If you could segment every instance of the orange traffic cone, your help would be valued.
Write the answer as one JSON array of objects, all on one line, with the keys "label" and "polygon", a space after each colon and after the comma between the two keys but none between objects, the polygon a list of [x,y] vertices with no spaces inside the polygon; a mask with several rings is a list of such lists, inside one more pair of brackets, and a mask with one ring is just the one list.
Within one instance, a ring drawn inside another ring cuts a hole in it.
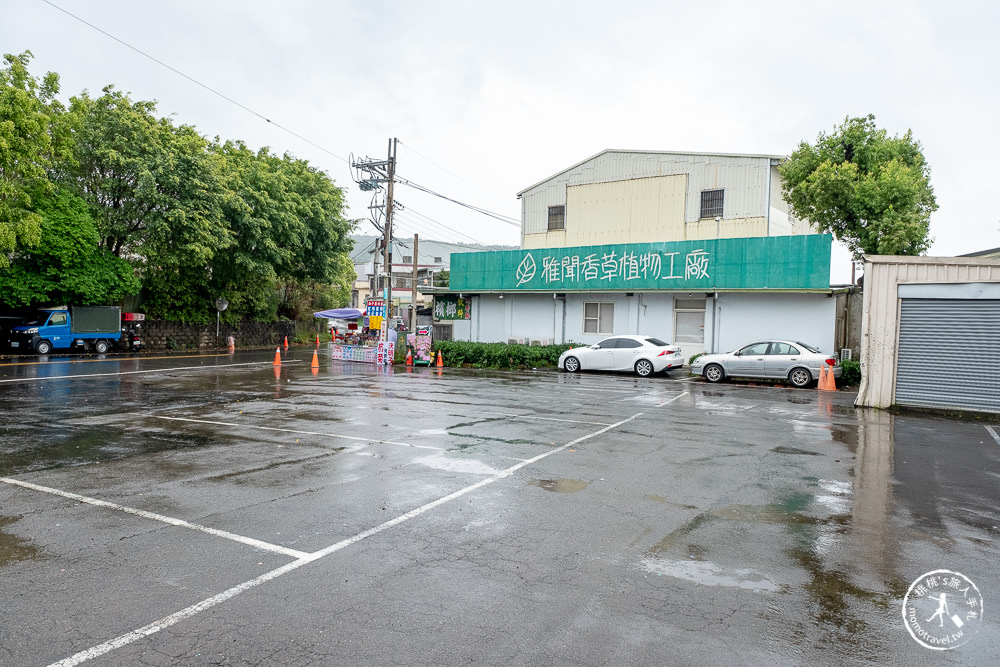
[{"label": "orange traffic cone", "polygon": [[276,351],[273,364],[275,366],[280,366],[281,364],[280,352],[279,348],[276,348]]},{"label": "orange traffic cone", "polygon": [[313,360],[312,358],[311,368],[317,369],[319,368],[318,357],[317,353],[318,352],[314,351]]},{"label": "orange traffic cone", "polygon": [[233,336],[229,336],[227,340],[227,347],[229,353],[235,353],[235,340]]},{"label": "orange traffic cone", "polygon": [[316,338],[316,346],[318,349],[319,343],[319,336],[317,333]]},{"label": "orange traffic cone", "polygon": [[437,355],[436,364],[437,367],[443,367],[443,360],[442,355],[440,350],[439,350]]},{"label": "orange traffic cone", "polygon": [[835,390],[835,385],[832,387],[830,386],[832,378],[832,370],[828,370],[828,365],[824,363],[821,367],[820,377],[818,384],[818,389],[824,391]]},{"label": "orange traffic cone", "polygon": [[827,389],[830,391],[836,391],[836,379],[833,372],[833,366],[829,366],[827,376]]},{"label": "orange traffic cone", "polygon": [[406,366],[412,366],[413,364],[411,351],[409,350],[408,349],[405,361],[406,362]]},{"label": "orange traffic cone", "polygon": [[284,339],[284,345],[285,349],[288,349],[289,345],[288,344],[287,336],[285,336]]}]

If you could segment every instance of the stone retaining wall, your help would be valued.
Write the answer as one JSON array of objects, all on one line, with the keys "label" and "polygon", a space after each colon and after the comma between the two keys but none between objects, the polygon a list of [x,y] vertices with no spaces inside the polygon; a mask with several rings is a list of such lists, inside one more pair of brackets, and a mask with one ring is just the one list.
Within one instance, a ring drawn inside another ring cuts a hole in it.
[{"label": "stone retaining wall", "polygon": [[188,324],[158,320],[148,320],[141,323],[140,333],[144,349],[151,350],[208,349],[225,347],[228,335],[234,336],[237,347],[256,347],[278,345],[284,342],[285,335],[291,340],[295,332],[295,322],[283,321],[269,323],[246,321],[234,326],[223,324],[219,327],[219,335],[216,339],[216,324]]}]

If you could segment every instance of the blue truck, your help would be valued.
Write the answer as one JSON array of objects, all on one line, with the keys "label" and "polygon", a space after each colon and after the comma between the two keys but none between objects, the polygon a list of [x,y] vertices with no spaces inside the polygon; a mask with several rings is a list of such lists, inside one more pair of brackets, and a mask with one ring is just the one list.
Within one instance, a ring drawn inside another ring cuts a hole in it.
[{"label": "blue truck", "polygon": [[120,307],[110,306],[82,307],[64,307],[40,309],[28,323],[11,328],[9,343],[13,352],[47,354],[54,350],[73,350],[103,353],[123,338]]}]

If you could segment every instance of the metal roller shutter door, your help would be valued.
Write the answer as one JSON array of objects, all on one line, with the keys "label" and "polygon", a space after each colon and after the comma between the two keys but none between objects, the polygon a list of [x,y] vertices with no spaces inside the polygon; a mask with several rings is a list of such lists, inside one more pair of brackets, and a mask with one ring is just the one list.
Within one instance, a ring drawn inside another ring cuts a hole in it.
[{"label": "metal roller shutter door", "polygon": [[1000,412],[1000,300],[964,300],[903,298],[901,306],[896,382],[896,404],[909,406],[966,409],[979,411]]}]

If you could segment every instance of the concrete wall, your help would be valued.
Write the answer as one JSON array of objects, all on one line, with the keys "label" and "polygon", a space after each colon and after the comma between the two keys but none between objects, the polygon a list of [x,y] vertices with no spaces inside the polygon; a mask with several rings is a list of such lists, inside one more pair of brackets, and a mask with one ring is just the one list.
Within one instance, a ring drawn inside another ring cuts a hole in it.
[{"label": "concrete wall", "polygon": [[216,324],[189,324],[157,320],[142,321],[139,331],[144,348],[150,350],[191,349],[210,349],[218,347],[225,347],[228,335],[234,336],[237,347],[254,347],[276,345],[283,342],[285,336],[294,337],[294,322],[284,321],[271,323],[253,322],[243,322],[235,326],[220,324],[218,340],[216,336]]},{"label": "concrete wall", "polygon": [[[716,344],[715,351],[726,352],[758,339],[776,338],[803,342],[819,348],[825,352],[833,352],[836,318],[835,299],[829,294],[768,294],[758,293],[748,294],[724,293],[719,295],[715,311],[714,331]],[[706,326],[706,348],[710,345],[711,333]],[[708,311],[713,307],[709,298]]]},{"label": "concrete wall", "polygon": [[898,291],[900,285],[947,285],[981,283],[1000,283],[1000,259],[961,257],[951,258],[925,257],[867,256],[865,265],[861,349],[862,380],[856,404],[860,406],[880,407],[884,408],[895,404],[896,372],[900,302]]}]

